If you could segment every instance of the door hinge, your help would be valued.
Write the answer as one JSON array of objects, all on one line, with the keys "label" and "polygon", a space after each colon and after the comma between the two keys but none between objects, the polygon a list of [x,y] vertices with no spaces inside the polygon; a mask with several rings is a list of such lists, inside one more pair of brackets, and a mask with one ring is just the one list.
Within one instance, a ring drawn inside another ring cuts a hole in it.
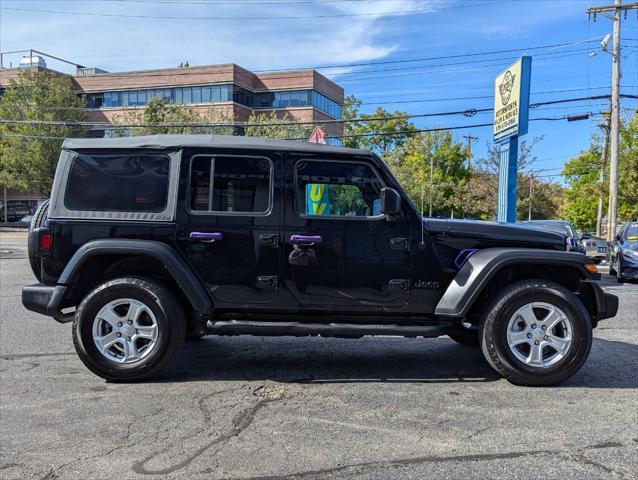
[{"label": "door hinge", "polygon": [[409,287],[409,280],[407,279],[393,279],[389,281],[388,285],[389,289],[400,289],[408,291]]},{"label": "door hinge", "polygon": [[409,250],[409,239],[407,238],[400,237],[398,238],[391,238],[389,244],[391,249],[396,250]]},{"label": "door hinge", "polygon": [[257,286],[260,288],[269,288],[277,290],[279,285],[278,276],[258,276],[257,279]]},{"label": "door hinge", "polygon": [[260,234],[259,238],[259,242],[261,246],[273,247],[278,247],[279,243],[279,235],[277,234]]}]

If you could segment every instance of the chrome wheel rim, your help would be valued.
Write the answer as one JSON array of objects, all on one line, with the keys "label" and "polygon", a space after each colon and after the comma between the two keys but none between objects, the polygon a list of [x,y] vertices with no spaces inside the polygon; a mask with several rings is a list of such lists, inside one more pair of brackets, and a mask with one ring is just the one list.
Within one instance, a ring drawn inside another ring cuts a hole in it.
[{"label": "chrome wheel rim", "polygon": [[139,362],[150,354],[156,346],[158,337],[158,325],[156,317],[148,305],[136,299],[124,298],[114,300],[106,304],[98,313],[93,322],[92,332],[94,343],[101,355],[110,361],[122,364],[129,364]]},{"label": "chrome wheel rim", "polygon": [[543,302],[531,302],[519,308],[510,318],[507,328],[507,342],[510,350],[516,359],[528,366],[536,368],[547,368],[562,360],[568,353],[572,345],[573,335],[573,329],[572,322],[564,312],[554,305]]}]

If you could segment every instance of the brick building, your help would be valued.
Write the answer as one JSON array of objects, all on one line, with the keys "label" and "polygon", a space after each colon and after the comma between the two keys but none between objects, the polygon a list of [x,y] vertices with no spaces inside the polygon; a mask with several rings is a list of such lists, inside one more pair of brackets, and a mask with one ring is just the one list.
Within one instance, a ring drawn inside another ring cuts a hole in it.
[{"label": "brick building", "polygon": [[[7,53],[15,54],[21,52],[6,52],[0,55],[0,92],[25,68],[50,71],[71,77],[79,93],[86,95],[89,122],[111,123],[115,117],[128,111],[142,109],[153,96],[164,97],[170,103],[188,105],[197,112],[217,112],[226,119],[236,121],[246,121],[252,113],[275,113],[281,116],[287,114],[297,121],[321,121],[341,119],[344,89],[315,70],[297,70],[270,72],[252,72],[234,64],[186,67],[120,72],[108,72],[92,67],[87,67],[31,50],[26,50],[18,67],[6,68]],[[343,124],[333,123],[324,125],[328,142],[334,144],[340,144],[339,136],[343,134]],[[75,73],[64,73],[47,67],[46,57],[75,67]],[[102,136],[108,133],[108,127],[100,126],[91,131],[93,136]]]}]

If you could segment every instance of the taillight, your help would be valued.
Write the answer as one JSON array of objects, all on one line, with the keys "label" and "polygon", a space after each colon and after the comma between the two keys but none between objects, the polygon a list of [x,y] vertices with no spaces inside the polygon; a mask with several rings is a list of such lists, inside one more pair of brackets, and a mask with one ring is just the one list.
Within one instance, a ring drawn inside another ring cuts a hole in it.
[{"label": "taillight", "polygon": [[50,232],[43,232],[39,237],[39,248],[41,252],[50,252],[51,248],[52,241]]},{"label": "taillight", "polygon": [[52,237],[50,229],[46,227],[39,227],[32,232],[32,244],[34,248],[35,255],[41,257],[45,257],[50,255],[52,247]]}]

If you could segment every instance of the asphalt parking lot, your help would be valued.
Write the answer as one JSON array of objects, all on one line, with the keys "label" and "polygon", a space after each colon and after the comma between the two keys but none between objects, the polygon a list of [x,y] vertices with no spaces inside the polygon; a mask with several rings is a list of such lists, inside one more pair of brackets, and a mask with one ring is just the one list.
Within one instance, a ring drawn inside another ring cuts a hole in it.
[{"label": "asphalt parking lot", "polygon": [[605,274],[604,285],[620,297],[620,313],[597,328],[591,355],[583,369],[562,387],[524,388],[511,385],[491,370],[478,349],[459,346],[448,338],[426,339],[366,338],[359,340],[307,338],[208,337],[184,346],[166,374],[155,382],[140,384],[109,384],[89,372],[78,359],[72,346],[70,326],[24,310],[19,299],[22,285],[34,282],[26,257],[24,231],[0,231],[0,479],[122,479],[161,478],[230,479],[313,479],[336,478],[376,479],[471,478],[638,478],[638,284],[618,284]]}]

